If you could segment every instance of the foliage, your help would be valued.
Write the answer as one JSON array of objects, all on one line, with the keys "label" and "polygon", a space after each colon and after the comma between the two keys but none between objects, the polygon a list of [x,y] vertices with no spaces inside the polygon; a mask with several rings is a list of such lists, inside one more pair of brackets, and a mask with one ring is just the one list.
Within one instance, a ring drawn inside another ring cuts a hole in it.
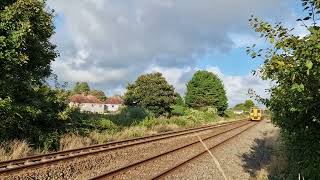
[{"label": "foliage", "polygon": [[100,90],[91,90],[90,93],[90,95],[92,95],[96,97],[101,101],[104,101],[108,98],[106,97],[104,92]]},{"label": "foliage", "polygon": [[222,115],[228,106],[227,101],[226,93],[223,84],[219,78],[214,74],[210,72],[206,71],[197,71],[187,85],[187,90],[185,98],[185,102],[187,106],[197,108],[209,106],[213,106],[217,108],[220,115],[221,114]]},{"label": "foliage", "polygon": [[172,115],[181,116],[185,115],[187,108],[187,107],[179,105],[173,105],[172,108]]},{"label": "foliage", "polygon": [[116,124],[122,126],[129,126],[137,123],[141,121],[147,117],[150,116],[150,113],[145,110],[144,108],[138,107],[125,107],[127,108],[123,108],[119,114],[109,115],[106,116]]},{"label": "foliage", "polygon": [[26,139],[34,143],[44,147],[51,148],[55,148],[55,146],[52,146],[46,143],[52,136],[56,136],[57,130],[63,131],[64,124],[68,122],[63,116],[62,112],[67,108],[67,104],[65,102],[65,97],[58,95],[61,93],[57,90],[53,90],[47,86],[43,86],[25,94],[23,102],[16,101],[10,98],[0,99],[0,117],[1,121],[0,128],[1,140],[18,139]]},{"label": "foliage", "polygon": [[38,146],[50,149],[56,147],[57,136],[64,130],[67,117],[63,113],[66,109],[65,97],[66,93],[58,89],[52,89],[46,85],[45,81],[51,74],[51,69],[50,64],[58,55],[55,49],[56,46],[49,41],[54,32],[53,19],[53,12],[47,8],[44,1],[32,0],[2,0],[0,4],[0,97],[0,127],[1,141],[13,139],[26,139],[30,142]]},{"label": "foliage", "polygon": [[127,88],[127,92],[125,94],[124,100],[126,105],[133,106],[137,105],[141,107],[145,108],[151,112],[156,116],[163,115],[171,113],[171,107],[176,101],[176,94],[174,90],[173,86],[169,85],[166,80],[161,73],[153,73],[149,74],[142,75],[136,80],[134,84],[129,84]]},{"label": "foliage", "polygon": [[273,25],[263,21],[255,17],[251,17],[250,22],[253,28],[270,42],[270,46],[265,49],[256,50],[254,45],[246,51],[253,57],[263,57],[264,61],[264,65],[258,72],[262,78],[274,81],[275,85],[270,89],[271,95],[270,99],[264,101],[272,113],[272,119],[275,124],[281,127],[285,138],[288,150],[288,179],[296,179],[299,173],[306,179],[320,179],[319,171],[320,167],[320,115],[319,111],[320,107],[320,46],[320,28],[317,22],[320,2],[313,0],[302,0],[302,5],[307,14],[305,18],[297,19],[306,29],[309,33],[302,37],[294,34],[291,29],[286,27],[280,23]]},{"label": "foliage", "polygon": [[185,104],[184,100],[179,93],[176,93],[176,101],[175,105],[184,106]]},{"label": "foliage", "polygon": [[243,103],[241,103],[234,106],[236,107],[232,108],[238,110],[249,111],[250,109],[250,108],[255,106],[254,102],[251,100],[247,100]]},{"label": "foliage", "polygon": [[90,88],[87,82],[76,82],[75,86],[73,90],[73,93],[76,94],[81,94],[83,93],[87,95],[88,93],[89,95],[90,89]]}]

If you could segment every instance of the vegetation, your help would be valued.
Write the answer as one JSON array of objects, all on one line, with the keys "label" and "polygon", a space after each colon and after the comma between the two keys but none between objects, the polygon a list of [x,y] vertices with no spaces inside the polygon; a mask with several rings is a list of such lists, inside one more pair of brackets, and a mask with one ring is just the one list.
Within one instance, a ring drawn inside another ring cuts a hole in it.
[{"label": "vegetation", "polygon": [[53,11],[49,10],[43,1],[29,0],[2,0],[0,4],[0,69],[0,128],[1,140],[20,139],[26,139],[35,144],[45,148],[51,148],[46,142],[52,142],[50,146],[55,144],[53,141],[58,133],[63,130],[64,119],[61,113],[64,112],[67,106],[64,95],[61,91],[52,89],[45,84],[45,79],[51,75],[51,69],[50,64],[57,56],[54,45],[49,41],[54,32],[53,20]]},{"label": "vegetation", "polygon": [[96,97],[101,101],[105,101],[107,98],[104,92],[100,90],[91,90],[90,93],[90,95],[92,95]]},{"label": "vegetation", "polygon": [[185,104],[184,100],[179,93],[176,93],[176,101],[175,105],[184,106],[185,106]]},{"label": "vegetation", "polygon": [[320,115],[319,111],[320,107],[320,95],[319,91],[320,87],[320,41],[320,26],[316,23],[319,18],[320,2],[315,0],[302,0],[302,5],[307,15],[301,19],[297,19],[307,30],[308,34],[302,37],[294,34],[291,29],[286,27],[280,23],[273,25],[253,16],[250,20],[252,27],[265,38],[270,42],[270,46],[266,49],[256,50],[254,46],[248,49],[248,53],[253,57],[263,57],[264,61],[264,65],[258,72],[263,79],[271,80],[275,82],[274,87],[270,88],[271,96],[269,100],[263,100],[272,113],[272,120],[277,126],[281,127],[284,140],[286,147],[286,151],[288,162],[288,167],[286,179],[297,179],[299,174],[306,179],[320,179],[319,171],[320,167]]},{"label": "vegetation", "polygon": [[87,82],[76,82],[75,87],[74,85],[73,93],[76,94],[82,94],[82,93],[87,95],[88,93],[89,95],[90,89],[90,88]]},{"label": "vegetation", "polygon": [[125,104],[129,106],[139,106],[145,108],[151,112],[156,116],[165,115],[165,114],[170,115],[172,110],[171,107],[176,101],[176,94],[174,90],[173,86],[169,85],[166,80],[161,73],[152,73],[150,74],[142,75],[136,80],[134,84],[128,84],[127,91],[124,98]]},{"label": "vegetation", "polygon": [[[212,123],[224,120],[232,120],[230,119],[223,118],[218,116],[216,109],[212,108],[205,108],[201,110],[197,110],[190,108],[183,107],[184,109],[180,115],[176,115],[170,118],[163,117],[155,118],[142,108],[136,107],[129,107],[124,109],[118,114],[101,115],[97,114],[77,114],[79,119],[78,124],[71,125],[77,130],[75,131],[71,131],[62,135],[58,139],[58,150],[64,150],[83,147],[95,144],[108,142],[112,140],[118,140],[164,132],[185,128],[189,128]],[[5,160],[22,157],[29,155],[44,153],[48,151],[48,149],[33,148],[28,142],[15,140],[6,142],[0,143],[0,160]],[[243,116],[235,116],[231,119],[233,120],[243,118]],[[174,111],[183,106],[174,106],[173,113]]]},{"label": "vegetation", "polygon": [[212,106],[216,108],[217,108],[219,114],[222,115],[227,108],[228,106],[226,94],[222,81],[214,74],[210,72],[206,71],[197,71],[187,85],[187,90],[185,98],[185,102],[188,107],[199,108],[208,106]]},{"label": "vegetation", "polygon": [[247,112],[251,109],[250,108],[255,106],[254,102],[251,100],[247,100],[243,103],[242,103],[235,105],[233,109],[238,110],[242,110]]}]

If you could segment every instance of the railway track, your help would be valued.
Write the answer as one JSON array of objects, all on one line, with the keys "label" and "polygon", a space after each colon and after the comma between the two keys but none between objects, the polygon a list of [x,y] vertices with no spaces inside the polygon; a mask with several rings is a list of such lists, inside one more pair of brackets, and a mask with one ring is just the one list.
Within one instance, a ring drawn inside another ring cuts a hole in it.
[{"label": "railway track", "polygon": [[242,120],[223,123],[215,125],[212,125],[195,128],[169,132],[160,134],[142,137],[137,138],[133,138],[125,140],[112,142],[104,144],[97,145],[76,149],[51,153],[48,154],[32,156],[19,159],[11,160],[0,162],[0,176],[4,174],[8,174],[23,170],[28,169],[49,165],[55,163],[66,161],[73,159],[104,152],[129,147],[136,145],[148,143],[166,139],[187,135],[217,128],[225,126],[229,126],[235,124],[239,124],[239,123],[247,121],[247,119]]},{"label": "railway track", "polygon": [[[153,156],[127,165],[113,170],[92,178],[92,180],[109,179],[159,179],[163,179],[167,175],[189,162],[208,152],[202,145],[200,141],[195,137],[193,141],[177,148],[173,149],[167,151]],[[202,141],[211,145],[208,147],[210,150],[225,143],[235,137],[257,124],[257,122],[249,122],[242,124],[235,124],[227,129],[220,132],[214,132],[207,135],[201,137]],[[185,155],[181,155],[186,153],[186,151],[190,151],[192,154],[185,158]],[[214,140],[214,138],[217,142],[209,144],[209,142]],[[223,140],[222,136],[227,137]],[[217,140],[222,138],[221,142]],[[152,167],[149,171],[148,167]],[[180,155],[181,158],[177,157]]]}]

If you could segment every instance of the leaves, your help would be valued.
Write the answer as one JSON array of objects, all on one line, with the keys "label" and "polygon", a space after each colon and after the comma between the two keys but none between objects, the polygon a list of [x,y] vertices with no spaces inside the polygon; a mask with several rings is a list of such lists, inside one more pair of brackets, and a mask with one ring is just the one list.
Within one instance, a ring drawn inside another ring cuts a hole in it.
[{"label": "leaves", "polygon": [[[320,1],[308,0],[303,0],[302,5],[307,15],[302,18],[297,19],[310,33],[303,36],[298,36],[290,30],[279,23],[272,25],[261,20],[255,21],[250,21],[251,26],[264,38],[270,43],[268,47],[263,50],[264,56],[264,63],[259,71],[262,79],[273,81],[275,83],[273,87],[269,89],[270,93],[270,97],[265,104],[272,112],[272,121],[284,131],[283,135],[288,135],[285,140],[288,144],[289,168],[295,176],[284,178],[285,179],[294,179],[297,171],[304,175],[306,179],[319,179],[320,160],[319,155],[315,153],[314,149],[320,149],[320,141],[318,141],[320,134],[320,114],[318,111],[320,108],[320,78],[320,41],[320,26],[314,21],[320,18],[316,16],[319,13]],[[248,55],[253,55],[260,52],[252,48],[247,48]],[[312,22],[303,22],[312,20]]]},{"label": "leaves", "polygon": [[188,82],[187,86],[187,90],[185,98],[185,102],[189,107],[193,107],[198,108],[208,106],[213,106],[217,108],[219,113],[219,114],[223,114],[227,107],[228,106],[227,101],[226,93],[222,82],[218,77],[218,76],[210,72],[206,71],[197,71],[193,76],[191,80]]},{"label": "leaves", "polygon": [[171,105],[175,104],[176,100],[176,94],[174,90],[173,86],[169,85],[166,80],[161,73],[150,73],[152,74],[147,74],[139,76],[137,80],[136,80],[134,84],[128,85],[127,90],[124,97],[125,104],[129,106],[133,106],[137,105],[147,109],[152,112],[157,116],[166,114],[167,113],[171,114]]}]

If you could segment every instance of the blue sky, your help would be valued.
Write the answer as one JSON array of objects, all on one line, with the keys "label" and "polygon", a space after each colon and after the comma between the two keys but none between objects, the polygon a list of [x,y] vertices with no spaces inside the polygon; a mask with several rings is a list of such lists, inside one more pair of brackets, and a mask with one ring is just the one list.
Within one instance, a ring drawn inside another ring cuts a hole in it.
[{"label": "blue sky", "polygon": [[264,45],[264,41],[257,39],[258,34],[254,33],[247,23],[251,13],[272,22],[280,21],[293,26],[297,26],[295,20],[300,12],[300,1],[280,0],[272,0],[268,1],[262,0],[204,0],[200,1],[184,0],[139,0],[131,2],[126,1],[82,0],[77,1],[49,0],[49,7],[54,8],[57,14],[55,19],[56,33],[51,40],[57,45],[61,56],[53,63],[53,69],[61,81],[66,81],[71,85],[77,81],[87,81],[92,88],[104,90],[108,96],[124,93],[127,83],[133,82],[140,74],[160,71],[175,88],[179,93],[184,94],[186,84],[196,70],[203,69],[217,73],[224,83],[231,106],[248,98],[247,90],[252,87],[260,94],[267,96],[263,90],[269,87],[269,82],[264,82],[258,77],[251,76],[251,71],[257,68],[263,60],[253,60],[245,53],[245,47],[254,43]]}]

